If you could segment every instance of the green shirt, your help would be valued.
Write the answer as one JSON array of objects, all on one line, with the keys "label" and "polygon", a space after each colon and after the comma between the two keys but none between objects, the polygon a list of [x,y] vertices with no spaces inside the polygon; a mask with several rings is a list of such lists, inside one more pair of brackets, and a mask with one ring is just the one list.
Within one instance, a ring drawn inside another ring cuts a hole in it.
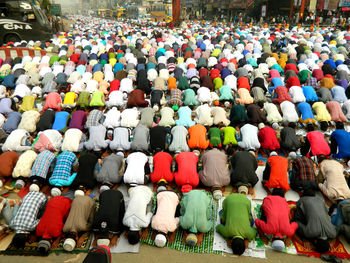
[{"label": "green shirt", "polygon": [[196,106],[200,103],[196,100],[196,93],[191,89],[187,89],[183,91],[183,104],[187,106]]},{"label": "green shirt", "polygon": [[90,106],[104,106],[104,104],[102,100],[103,95],[104,96],[103,92],[99,91],[94,91],[96,92],[93,92],[90,104]]},{"label": "green shirt", "polygon": [[216,227],[217,232],[222,235],[226,239],[230,239],[236,237],[240,237],[244,239],[248,239],[250,241],[254,239],[256,235],[256,229],[252,228],[251,225],[252,216],[251,211],[251,203],[249,199],[245,195],[236,193],[231,193],[223,202],[223,211],[220,218],[223,223]]},{"label": "green shirt", "polygon": [[220,145],[221,143],[221,130],[219,128],[213,127],[214,128],[210,128],[209,131],[208,130],[210,140],[209,141],[212,146],[216,147]]},{"label": "green shirt", "polygon": [[181,213],[180,220],[180,224],[183,229],[188,230],[193,233],[201,232],[206,233],[212,228],[213,224],[211,217],[212,210],[211,203],[209,196],[204,191],[200,190],[192,190],[185,194],[180,203],[181,207],[180,212]]},{"label": "green shirt", "polygon": [[90,97],[90,93],[88,92],[81,92],[78,98],[77,105],[81,107],[81,108],[85,108],[89,106]]},{"label": "green shirt", "polygon": [[222,128],[222,132],[224,136],[224,138],[223,145],[227,145],[231,143],[233,145],[237,145],[237,141],[235,135],[236,131],[235,128],[231,127],[232,126],[229,126]]}]

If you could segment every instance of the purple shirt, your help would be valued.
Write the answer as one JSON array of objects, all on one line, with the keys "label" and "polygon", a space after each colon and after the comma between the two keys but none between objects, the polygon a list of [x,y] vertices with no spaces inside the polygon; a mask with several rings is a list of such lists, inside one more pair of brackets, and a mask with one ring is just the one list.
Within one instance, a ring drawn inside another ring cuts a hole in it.
[{"label": "purple shirt", "polygon": [[84,125],[87,119],[85,111],[79,110],[75,112],[74,112],[71,119],[69,126],[69,128],[74,128],[78,129],[82,131],[84,130]]}]

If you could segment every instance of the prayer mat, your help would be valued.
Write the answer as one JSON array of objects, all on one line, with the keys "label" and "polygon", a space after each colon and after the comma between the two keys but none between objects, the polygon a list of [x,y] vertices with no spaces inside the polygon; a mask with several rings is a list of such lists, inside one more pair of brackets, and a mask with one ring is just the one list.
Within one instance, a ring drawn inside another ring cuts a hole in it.
[{"label": "prayer mat", "polygon": [[[310,241],[301,239],[296,235],[294,235],[292,239],[292,243],[293,242],[298,254],[303,254],[308,256],[309,257],[313,256],[318,258],[322,255],[316,251],[314,246]],[[350,257],[350,256],[347,252],[344,246],[338,237],[337,238],[331,241],[330,244],[330,252],[324,254],[329,255],[334,255],[339,258],[344,259],[349,259]]]},{"label": "prayer mat", "polygon": [[[252,240],[254,241],[249,242],[248,248],[245,251],[242,256],[247,256],[257,258],[266,258],[265,249],[263,242],[261,240],[261,244],[256,240]],[[232,249],[228,246],[227,242],[219,233],[215,231],[214,233],[213,250],[216,252],[223,252],[227,253],[232,254]],[[218,205],[218,210],[221,211],[224,198],[223,198],[219,200]],[[219,224],[220,224],[220,218],[219,213],[218,211],[215,226]],[[257,204],[256,202],[252,202],[252,212],[254,216],[254,213],[255,207]],[[247,197],[251,200],[250,196]],[[256,211],[261,211],[257,209]]]},{"label": "prayer mat", "polygon": [[[262,202],[252,201],[253,219],[261,218],[261,208]],[[259,235],[258,233],[256,239],[255,237],[256,247],[259,248],[264,247],[266,248],[273,249],[271,245],[272,245],[271,238],[270,239],[268,243],[269,244],[265,244]],[[293,244],[290,239],[290,244],[285,247],[283,251],[281,251],[281,252],[289,254],[297,254],[296,248],[295,248],[294,244]],[[288,202],[288,203],[291,208],[294,206],[295,206],[295,202],[291,201]]]},{"label": "prayer mat", "polygon": [[[63,248],[63,244],[66,239],[62,236],[57,238],[53,243],[48,253],[54,253],[58,254],[63,252],[70,253],[77,253],[88,252],[92,241],[93,235],[90,233],[85,233],[78,240],[76,248],[71,252],[66,252]],[[6,250],[0,252],[0,254],[7,255],[13,255],[36,256],[44,256],[38,251],[37,247],[40,240],[34,235],[31,235],[28,242],[26,242],[24,248],[19,249],[10,244]]]},{"label": "prayer mat", "polygon": [[[209,253],[222,254],[222,251],[214,251],[213,248],[214,233],[215,229],[214,228],[216,217],[218,205],[217,201],[215,201],[210,193],[206,192],[209,197],[210,195],[212,207],[211,215],[211,219],[213,222],[213,228],[208,232],[203,235],[202,242],[198,245],[194,247],[190,247],[185,245],[185,241],[186,237],[185,231],[179,226],[175,233],[174,232],[171,238],[172,233],[168,233],[168,241],[165,246],[166,247],[170,248],[184,252],[201,253]],[[150,245],[155,246],[154,241],[157,231],[152,230],[152,227],[148,227],[141,236],[141,242]],[[153,207],[155,207],[156,197],[155,195],[154,200]],[[174,239],[173,242],[168,243],[170,239]]]}]

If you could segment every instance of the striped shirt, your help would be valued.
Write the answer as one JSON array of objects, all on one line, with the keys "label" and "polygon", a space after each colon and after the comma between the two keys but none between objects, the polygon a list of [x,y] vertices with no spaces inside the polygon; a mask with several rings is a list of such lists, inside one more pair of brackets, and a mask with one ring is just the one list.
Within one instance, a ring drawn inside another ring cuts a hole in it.
[{"label": "striped shirt", "polygon": [[303,156],[295,159],[293,163],[293,170],[295,170],[296,174],[297,180],[302,181],[310,181],[317,182],[317,179],[314,170],[314,162],[309,158],[305,156]]},{"label": "striped shirt", "polygon": [[31,174],[30,172],[30,177],[32,176],[36,176],[41,177],[45,179],[49,170],[50,166],[55,158],[55,154],[47,150],[44,150],[38,155],[32,167]]},{"label": "striped shirt", "polygon": [[56,165],[53,172],[51,178],[50,176],[50,181],[54,179],[56,180],[58,179],[65,180],[71,176],[72,169],[75,165],[79,164],[78,163],[77,159],[74,153],[70,151],[65,151],[58,155]]},{"label": "striped shirt", "polygon": [[342,111],[340,103],[336,101],[331,101],[326,104],[326,106],[328,111],[330,112],[332,122],[333,121],[346,121],[346,118],[343,112]]},{"label": "striped shirt", "polygon": [[32,191],[30,192],[23,198],[22,203],[15,217],[11,221],[9,226],[17,233],[21,233],[25,234],[35,230],[36,227],[40,220],[37,217],[39,212],[41,208],[43,208],[47,200],[47,199],[44,193]]}]

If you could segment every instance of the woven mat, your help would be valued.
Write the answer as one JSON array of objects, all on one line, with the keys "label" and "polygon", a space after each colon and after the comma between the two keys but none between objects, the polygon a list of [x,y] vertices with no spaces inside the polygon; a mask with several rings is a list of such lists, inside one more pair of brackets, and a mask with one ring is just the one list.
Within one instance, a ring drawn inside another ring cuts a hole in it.
[{"label": "woven mat", "polygon": [[[221,251],[214,251],[213,249],[214,231],[214,227],[207,233],[204,234],[201,244],[197,245],[198,246],[192,247],[186,246],[184,241],[185,239],[185,234],[183,229],[180,226],[175,233],[175,239],[171,244],[167,241],[166,247],[170,248],[184,252],[201,253],[210,253],[221,254]],[[149,227],[147,230],[145,235],[141,237],[142,243],[150,245],[155,246],[154,241],[153,242],[156,232]],[[212,197],[211,193],[206,192],[211,199],[212,209],[211,219],[215,222],[217,211],[217,202]]]},{"label": "woven mat", "polygon": [[[310,241],[306,240],[302,240],[296,235],[294,235],[292,239],[293,242],[298,254],[303,254],[308,256],[309,257],[313,256],[318,258],[322,255],[316,251],[314,246]],[[339,258],[344,259],[349,259],[350,257],[342,243],[338,237],[330,242],[330,252],[324,254],[329,255],[334,255]]]},{"label": "woven mat", "polygon": [[[31,235],[28,242],[26,242],[25,247],[21,249],[19,249],[15,247],[11,244],[9,246],[6,250],[2,251],[0,251],[0,254],[7,255],[14,255],[37,256],[42,256],[37,249],[38,244],[39,240],[36,239],[35,235]],[[88,252],[91,244],[93,235],[90,233],[86,233],[82,236],[81,236],[79,240],[76,248],[71,252],[69,253],[75,253]],[[59,254],[63,252],[67,252],[63,249],[63,244],[65,239],[64,237],[60,237],[55,240],[50,249],[49,253],[54,253]]]}]

